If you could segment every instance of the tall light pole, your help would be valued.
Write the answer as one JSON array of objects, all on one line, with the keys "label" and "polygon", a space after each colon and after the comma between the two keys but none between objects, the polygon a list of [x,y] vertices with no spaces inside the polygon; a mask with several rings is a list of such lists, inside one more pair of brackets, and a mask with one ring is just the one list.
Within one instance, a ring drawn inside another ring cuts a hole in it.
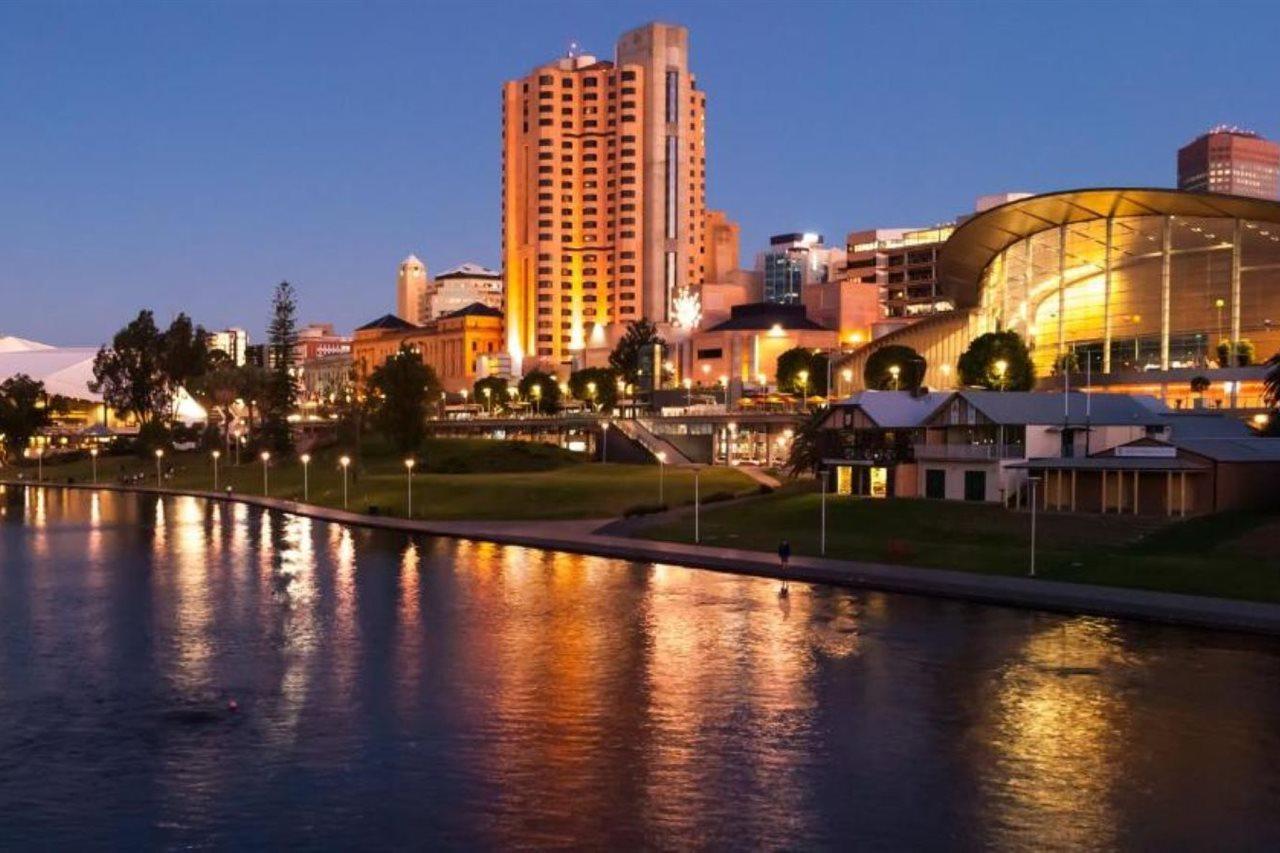
[{"label": "tall light pole", "polygon": [[43,445],[37,448],[38,471],[37,478],[37,482],[43,482],[43,454],[44,450]]},{"label": "tall light pole", "polygon": [[820,471],[821,483],[820,515],[821,519],[820,524],[820,555],[825,557],[826,551],[826,524],[827,470],[823,467]]},{"label": "tall light pole", "polygon": [[700,541],[700,468],[694,468],[694,543],[699,545]]},{"label": "tall light pole", "polygon": [[489,386],[483,387],[483,392],[486,399],[486,406],[489,416],[493,416],[492,394],[492,390]]},{"label": "tall light pole", "polygon": [[343,508],[346,509],[348,505],[348,470],[351,460],[349,456],[345,455],[339,458],[339,463],[342,469],[343,495]]},{"label": "tall light pole", "polygon": [[1036,525],[1037,485],[1040,479],[1036,477],[1028,477],[1031,489],[1030,493],[1031,511],[1030,548],[1030,554],[1029,577],[1036,577]]},{"label": "tall light pole", "polygon": [[853,375],[853,371],[849,368],[844,368],[841,372],[841,376],[844,383],[844,391],[846,395],[850,392]]},{"label": "tall light pole", "polygon": [[899,391],[901,367],[897,365],[891,365],[888,369],[893,382],[893,391]]},{"label": "tall light pole", "polygon": [[534,413],[536,417],[539,414],[540,404],[542,393],[542,387],[540,383],[535,383],[531,388],[534,404]]},{"label": "tall light pole", "polygon": [[164,455],[164,450],[157,448],[154,453],[156,461],[156,485],[157,489],[161,488],[162,482],[161,466]]},{"label": "tall light pole", "polygon": [[407,458],[404,462],[406,470],[407,502],[407,517],[412,518],[412,474],[415,463],[415,459]]},{"label": "tall light pole", "polygon": [[96,485],[98,482],[97,466],[98,448],[94,447],[89,450],[91,458],[93,484]]},{"label": "tall light pole", "polygon": [[660,467],[659,490],[659,504],[664,504],[664,487],[665,469],[666,453],[660,450],[656,455]]},{"label": "tall light pole", "polygon": [[213,450],[211,453],[213,473],[213,489],[216,493],[219,487],[219,460],[221,454],[219,450]]},{"label": "tall light pole", "polygon": [[994,364],[994,369],[996,373],[1000,391],[1004,391],[1006,386],[1006,379],[1008,368],[1008,362],[1004,359],[999,359]]},{"label": "tall light pole", "polygon": [[261,452],[260,457],[262,463],[263,485],[263,495],[268,497],[268,465],[270,457],[270,453],[265,450]]},{"label": "tall light pole", "polygon": [[688,377],[683,379],[683,384],[686,391],[686,406],[691,407],[691,397],[692,379]]},{"label": "tall light pole", "polygon": [[[1222,310],[1225,305],[1225,301],[1221,298],[1216,298],[1215,303],[1217,322],[1217,334],[1219,345],[1222,341]],[[1234,353],[1229,352],[1228,360],[1229,364],[1234,362]],[[1223,364],[1219,367],[1225,367],[1229,365]]]},{"label": "tall light pole", "polygon": [[801,383],[801,392],[802,396],[801,403],[801,408],[807,409],[807,388],[809,377],[809,370],[803,369],[796,374]]},{"label": "tall light pole", "polygon": [[304,502],[308,502],[309,498],[309,465],[311,458],[309,453],[304,453],[299,457],[303,467],[303,481],[304,493],[303,498]]},{"label": "tall light pole", "polygon": [[594,409],[596,405],[597,388],[597,384],[593,381],[589,381],[587,385],[588,397]]},{"label": "tall light pole", "polygon": [[602,422],[601,427],[601,445],[602,463],[607,463],[607,437],[610,424],[608,420]]}]

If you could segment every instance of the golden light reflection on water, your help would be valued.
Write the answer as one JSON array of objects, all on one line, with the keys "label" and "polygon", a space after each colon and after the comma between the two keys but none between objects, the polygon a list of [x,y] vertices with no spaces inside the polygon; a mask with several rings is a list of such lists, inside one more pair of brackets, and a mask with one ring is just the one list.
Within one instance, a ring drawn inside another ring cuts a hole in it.
[{"label": "golden light reflection on water", "polygon": [[1008,839],[1018,847],[1024,842],[1059,849],[1090,847],[1101,850],[1115,847],[1117,823],[1114,804],[1130,711],[1126,695],[1103,677],[1109,668],[1128,666],[1117,652],[1111,622],[1082,617],[1055,621],[1026,637],[1020,655],[1009,661],[998,676],[995,701],[990,708],[994,765],[990,778],[1004,794],[991,799],[999,813],[990,816],[1011,825],[1016,832]]}]

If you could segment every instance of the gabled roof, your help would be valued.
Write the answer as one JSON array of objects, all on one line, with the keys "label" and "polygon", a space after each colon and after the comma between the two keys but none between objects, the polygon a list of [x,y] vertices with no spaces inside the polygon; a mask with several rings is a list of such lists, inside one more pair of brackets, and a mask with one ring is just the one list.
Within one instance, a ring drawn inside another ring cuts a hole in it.
[{"label": "gabled roof", "polygon": [[1250,437],[1246,438],[1201,438],[1178,440],[1171,442],[1177,447],[1218,462],[1280,462],[1280,438]]},{"label": "gabled roof", "polygon": [[963,399],[994,423],[1004,425],[1049,425],[1062,424],[1082,426],[1130,425],[1163,426],[1165,421],[1158,404],[1137,395],[1072,392],[1066,395],[1050,392],[1013,392],[962,390],[955,395]]},{"label": "gabled roof", "polygon": [[393,314],[386,314],[357,328],[355,331],[378,330],[408,330],[418,328],[415,324],[408,322]]},{"label": "gabled roof", "polygon": [[491,307],[479,302],[472,302],[464,307],[440,316],[438,320],[471,316],[484,316],[501,318],[505,316],[501,310]]},{"label": "gabled roof", "polygon": [[1171,440],[1219,438],[1251,438],[1256,437],[1253,432],[1243,421],[1217,413],[1190,411],[1178,411],[1163,414],[1166,424],[1171,428]]},{"label": "gabled roof", "polygon": [[928,392],[916,395],[906,392],[864,390],[836,403],[836,407],[857,407],[879,427],[887,429],[901,429],[919,427],[952,396],[952,392]]},{"label": "gabled roof", "polygon": [[56,349],[53,346],[13,336],[6,336],[0,335],[0,353],[40,351],[46,351]]},{"label": "gabled roof", "polygon": [[444,271],[435,276],[436,280],[456,278],[486,278],[501,279],[501,273],[497,271],[472,262],[466,262]]}]

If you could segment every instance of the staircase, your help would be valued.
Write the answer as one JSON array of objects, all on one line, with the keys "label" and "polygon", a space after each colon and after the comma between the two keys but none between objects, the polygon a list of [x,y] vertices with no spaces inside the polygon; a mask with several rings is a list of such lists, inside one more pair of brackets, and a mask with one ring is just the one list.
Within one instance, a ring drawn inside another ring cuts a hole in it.
[{"label": "staircase", "polygon": [[624,435],[643,448],[656,460],[659,453],[665,454],[665,464],[693,464],[692,460],[672,444],[653,431],[642,419],[621,419],[612,422],[615,427]]}]

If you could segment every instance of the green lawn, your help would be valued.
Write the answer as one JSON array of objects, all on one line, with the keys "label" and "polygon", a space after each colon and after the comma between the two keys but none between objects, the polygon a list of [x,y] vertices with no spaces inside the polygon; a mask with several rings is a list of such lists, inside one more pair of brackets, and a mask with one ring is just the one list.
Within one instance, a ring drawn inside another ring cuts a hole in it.
[{"label": "green lawn", "polygon": [[[1037,574],[1051,579],[1266,601],[1280,601],[1280,558],[1257,543],[1280,541],[1280,514],[1233,513],[1166,524],[1128,517],[1039,513],[1037,519]],[[1024,575],[1028,569],[1030,516],[988,505],[918,500],[870,500],[855,498],[828,498],[827,557],[955,569],[989,574]],[[791,488],[729,507],[710,507],[701,514],[703,543],[773,552],[782,538],[789,538],[794,554],[819,554],[820,497],[807,489]],[[644,528],[639,535],[647,538],[686,542],[692,539],[691,518]]]},{"label": "green lawn", "polygon": [[[413,474],[413,517],[437,519],[560,519],[617,517],[632,507],[659,503],[659,466],[584,463],[581,456],[554,448],[514,442],[436,438],[428,443]],[[351,466],[348,508],[361,512],[375,506],[382,514],[405,515],[408,482],[402,458],[374,448],[365,458],[362,472]],[[342,475],[337,450],[317,451],[309,466],[309,502],[339,508],[342,504]],[[205,453],[175,453],[165,457],[164,467],[173,466],[173,476],[164,481],[169,488],[208,490],[213,487],[211,457]],[[272,460],[268,473],[268,492],[272,497],[303,499],[303,467],[296,458]],[[145,485],[155,485],[155,462],[131,456],[103,457],[98,460],[99,482],[118,483],[124,475],[143,473]],[[218,487],[255,495],[263,494],[262,464],[256,460],[236,467],[222,460]],[[703,497],[716,493],[748,494],[756,491],[756,483],[733,469],[705,469],[700,477]],[[665,501],[672,506],[692,502],[692,471],[667,467],[665,474]],[[45,464],[45,479],[57,482],[90,482],[91,462],[87,459],[61,465]],[[432,473],[437,465],[448,471],[476,470],[482,473]],[[15,468],[0,469],[0,478],[16,477]],[[34,478],[35,466],[27,466],[21,472]]]}]

